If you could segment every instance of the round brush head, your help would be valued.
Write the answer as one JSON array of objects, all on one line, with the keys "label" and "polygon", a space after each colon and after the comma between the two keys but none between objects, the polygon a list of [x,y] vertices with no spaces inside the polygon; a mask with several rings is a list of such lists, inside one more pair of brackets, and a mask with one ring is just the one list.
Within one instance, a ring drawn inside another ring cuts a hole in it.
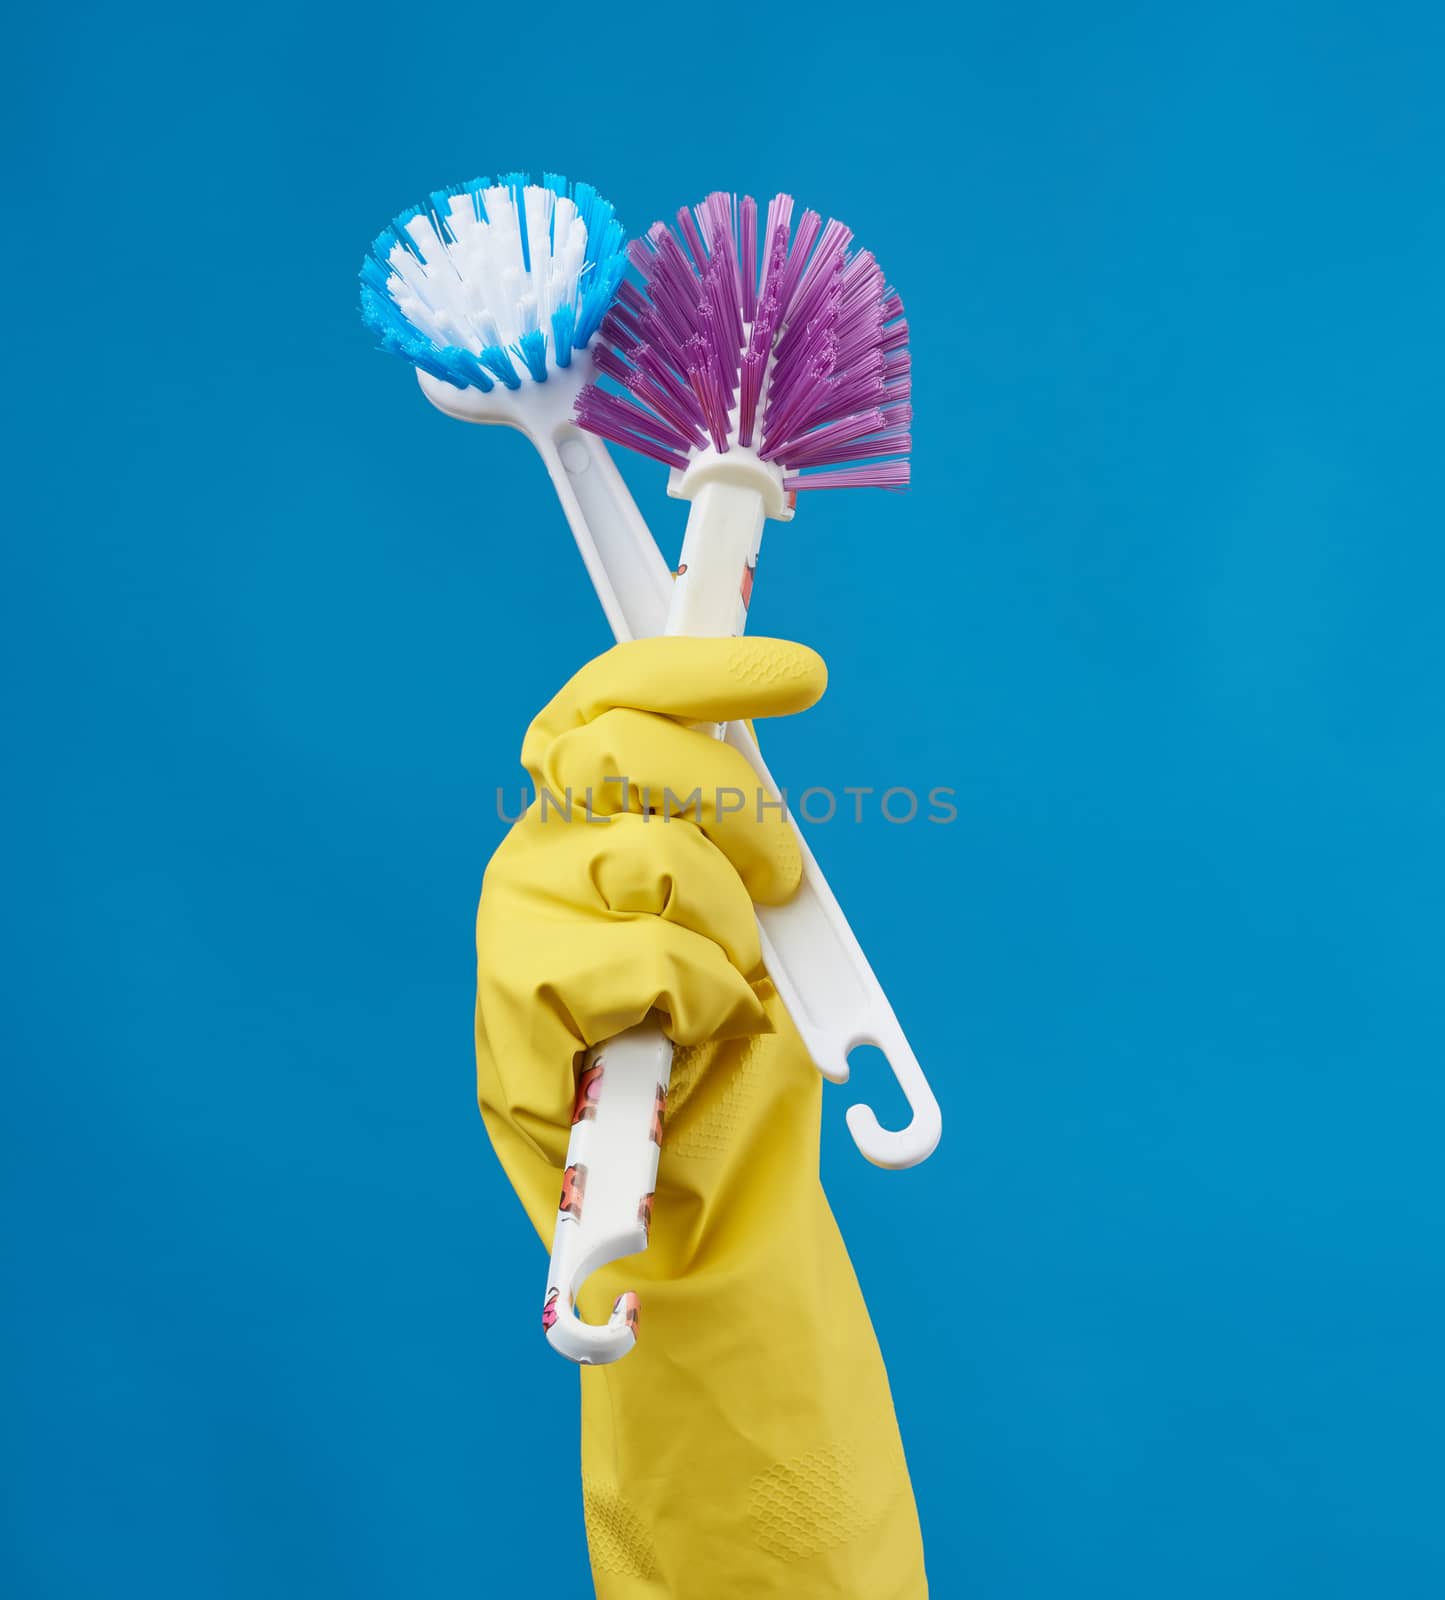
[{"label": "round brush head", "polygon": [[703,454],[749,453],[781,470],[786,491],[855,486],[904,487],[909,478],[910,362],[902,304],[869,251],[852,249],[852,233],[842,224],[806,210],[792,228],[793,198],[781,193],[770,202],[760,235],[754,198],[714,192],[696,207],[679,211],[674,228],[658,222],[626,251],[646,289],[623,282],[603,320],[592,360],[612,386],[592,382],[579,395],[576,414],[580,426],[683,471]]},{"label": "round brush head", "polygon": [[549,370],[570,368],[574,351],[586,349],[599,327],[625,273],[624,231],[610,204],[589,185],[546,173],[541,184],[532,184],[527,174],[511,173],[494,182],[486,178],[432,193],[425,204],[401,213],[375,240],[361,268],[361,315],[386,350],[404,357],[420,370],[459,389],[519,389],[525,382],[546,383]]}]

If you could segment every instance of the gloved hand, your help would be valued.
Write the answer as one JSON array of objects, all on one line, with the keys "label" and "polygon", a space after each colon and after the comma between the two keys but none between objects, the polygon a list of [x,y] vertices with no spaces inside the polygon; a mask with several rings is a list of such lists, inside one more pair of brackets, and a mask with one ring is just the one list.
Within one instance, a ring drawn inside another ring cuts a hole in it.
[{"label": "gloved hand", "polygon": [[656,1011],[677,1045],[648,1251],[595,1273],[579,1297],[582,1316],[600,1322],[621,1290],[638,1289],[643,1311],[639,1344],[618,1364],[581,1368],[584,1507],[598,1600],[739,1600],[739,1596],[826,1600],[918,1600],[927,1593],[918,1525],[882,1359],[818,1173],[821,1081],[762,967],[752,901],[782,901],[796,888],[802,866],[790,827],[776,810],[757,808],[757,780],[740,754],[689,725],[798,712],[822,694],[826,669],[813,651],[778,640],[659,638],[619,645],[583,668],[531,725],[522,757],[539,795],[488,865],[478,916],[477,1059],[481,1110],[491,1140],[538,1233],[550,1248],[580,1053]]}]

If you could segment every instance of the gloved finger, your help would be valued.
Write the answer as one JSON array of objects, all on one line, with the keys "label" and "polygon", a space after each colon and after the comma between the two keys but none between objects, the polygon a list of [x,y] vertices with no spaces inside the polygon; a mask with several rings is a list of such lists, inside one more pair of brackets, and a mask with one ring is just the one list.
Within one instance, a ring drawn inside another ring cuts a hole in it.
[{"label": "gloved finger", "polygon": [[679,1044],[697,1044],[711,1038],[734,1037],[770,1029],[764,1005],[715,940],[704,934],[650,917],[623,914],[570,928],[566,955],[538,998],[571,1024],[571,1031],[589,1047],[641,1022],[653,1009],[662,1014],[664,1030]]},{"label": "gloved finger", "polygon": [[629,709],[612,709],[558,737],[547,750],[538,781],[554,797],[597,816],[654,811],[657,833],[694,823],[726,857],[755,901],[778,904],[791,896],[801,876],[801,855],[792,827],[740,752],[700,731],[656,715]]},{"label": "gloved finger", "polygon": [[820,655],[805,646],[789,641],[758,637],[716,639],[657,637],[620,643],[582,667],[533,721],[523,745],[523,763],[535,775],[546,747],[562,733],[619,706],[690,721],[726,721],[791,714],[813,705],[826,689],[827,671]]},{"label": "gloved finger", "polygon": [[478,1033],[489,1045],[488,1062],[492,1080],[481,1087],[486,1102],[525,1131],[531,1142],[555,1158],[569,1122],[577,1053],[638,1023],[655,1010],[672,1040],[683,1045],[772,1031],[764,1003],[714,939],[654,917],[612,914],[568,918],[553,929],[548,972],[515,969],[506,958],[507,925],[494,923],[484,903],[478,926]]},{"label": "gloved finger", "polygon": [[569,824],[553,814],[543,821],[539,802],[489,870],[487,894],[505,895],[501,880],[506,876],[518,884],[522,895],[535,899],[538,892],[576,909],[578,914],[653,916],[714,940],[734,967],[747,978],[760,974],[762,962],[756,916],[746,886],[728,857],[690,822],[623,813],[592,825],[577,821]]}]

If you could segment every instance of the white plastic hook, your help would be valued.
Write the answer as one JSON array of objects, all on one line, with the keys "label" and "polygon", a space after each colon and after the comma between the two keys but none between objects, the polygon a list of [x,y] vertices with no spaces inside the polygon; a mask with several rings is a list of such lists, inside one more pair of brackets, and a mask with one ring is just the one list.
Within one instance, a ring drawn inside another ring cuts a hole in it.
[{"label": "white plastic hook", "polygon": [[[820,1073],[839,1085],[849,1080],[849,1052],[861,1045],[873,1045],[882,1053],[911,1111],[909,1123],[899,1130],[885,1129],[869,1106],[852,1105],[845,1118],[857,1149],[871,1163],[889,1169],[906,1168],[926,1160],[940,1141],[942,1122],[938,1102],[876,975],[801,831],[794,826],[803,866],[799,891],[785,904],[757,907],[765,967]],[[748,759],[763,786],[776,798],[778,789],[746,724],[731,724],[726,738]]]},{"label": "white plastic hook", "polygon": [[574,1362],[597,1365],[621,1359],[637,1341],[641,1303],[632,1290],[616,1296],[606,1324],[585,1323],[577,1314],[576,1301],[584,1282],[599,1268],[647,1247],[673,1046],[653,1023],[642,1023],[590,1051],[579,1079],[542,1315],[545,1336],[553,1349]]}]

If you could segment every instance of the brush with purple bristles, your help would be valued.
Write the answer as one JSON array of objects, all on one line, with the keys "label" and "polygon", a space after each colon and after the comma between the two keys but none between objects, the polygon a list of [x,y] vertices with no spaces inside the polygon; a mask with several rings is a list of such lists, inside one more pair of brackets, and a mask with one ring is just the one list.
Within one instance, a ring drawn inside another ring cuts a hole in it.
[{"label": "brush with purple bristles", "polygon": [[627,252],[648,287],[646,295],[625,282],[602,326],[598,367],[626,392],[619,396],[593,384],[579,398],[578,419],[588,429],[685,472],[711,452],[719,457],[741,452],[778,470],[785,491],[852,486],[900,487],[908,483],[909,359],[903,308],[869,251],[851,251],[852,232],[842,224],[806,210],[792,234],[793,198],[778,194],[769,205],[759,262],[756,201],[715,192],[694,209],[679,211],[676,233],[659,222]]},{"label": "brush with purple bristles", "polygon": [[[704,637],[743,633],[764,521],[791,518],[797,491],[867,485],[901,489],[908,481],[910,359],[901,303],[868,251],[852,251],[849,229],[808,210],[793,231],[791,196],[773,198],[760,241],[755,200],[717,193],[678,214],[676,232],[658,223],[627,251],[646,289],[623,282],[592,346],[593,365],[618,392],[591,382],[579,393],[575,415],[582,428],[671,466],[669,492],[692,502],[665,632]],[[575,1361],[606,1362],[626,1354],[636,1338],[636,1296],[620,1296],[607,1325],[588,1325],[575,1316],[576,1289],[590,1271],[646,1245],[672,1058],[672,1044],[656,1023],[646,1021],[588,1052],[585,1079],[596,1092],[568,1145],[568,1166],[585,1168],[589,1190],[586,1219],[559,1212],[546,1296],[548,1342]],[[939,1108],[920,1066],[835,898],[800,836],[805,893],[760,915],[765,959],[780,994],[825,1076],[846,1082],[849,1051],[866,1042],[882,1050],[909,1105],[912,1120],[902,1130],[885,1129],[867,1105],[850,1106],[846,1121],[861,1152],[880,1165],[901,1168],[926,1159],[942,1132]],[[753,755],[764,788],[774,787]]]},{"label": "brush with purple bristles", "polygon": [[672,467],[669,492],[692,502],[668,631],[711,634],[741,632],[764,519],[790,519],[797,491],[856,486],[901,488],[909,481],[910,361],[903,307],[870,252],[852,249],[852,232],[843,224],[804,210],[794,230],[792,196],[773,197],[760,235],[754,198],[714,192],[696,207],[679,211],[675,230],[659,222],[627,249],[646,291],[625,282],[601,326],[593,361],[618,392],[593,382],[579,396],[575,417],[584,428]]}]

